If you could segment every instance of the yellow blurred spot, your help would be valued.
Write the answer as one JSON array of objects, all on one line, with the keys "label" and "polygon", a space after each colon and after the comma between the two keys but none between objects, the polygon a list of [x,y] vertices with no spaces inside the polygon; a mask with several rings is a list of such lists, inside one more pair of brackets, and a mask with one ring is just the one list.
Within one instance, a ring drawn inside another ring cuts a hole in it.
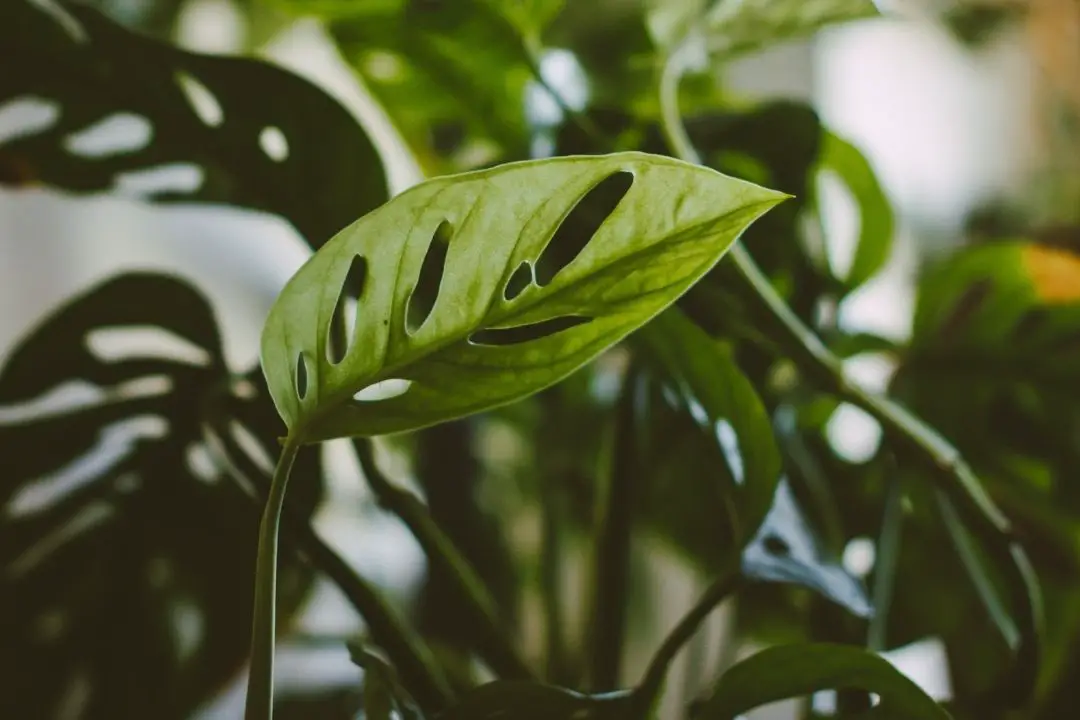
[{"label": "yellow blurred spot", "polygon": [[1038,299],[1049,304],[1064,304],[1080,302],[1080,256],[1065,250],[1030,243],[1022,249],[1022,262],[1027,275],[1030,279]]}]

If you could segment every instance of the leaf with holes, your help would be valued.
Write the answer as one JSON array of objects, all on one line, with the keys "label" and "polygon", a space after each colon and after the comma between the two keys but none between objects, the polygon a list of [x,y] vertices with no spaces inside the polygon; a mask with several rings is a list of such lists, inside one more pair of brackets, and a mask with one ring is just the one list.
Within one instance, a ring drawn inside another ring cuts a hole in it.
[{"label": "leaf with holes", "polygon": [[789,645],[766,649],[735,665],[720,678],[710,699],[706,701],[695,717],[699,720],[733,720],[749,710],[786,699],[808,695],[826,689],[857,689],[879,695],[878,703],[869,711],[858,717],[921,720],[948,720],[951,716],[915,684],[884,659],[859,648],[835,644],[820,643]]},{"label": "leaf with holes", "polygon": [[[81,719],[186,718],[241,670],[248,654],[251,611],[251,580],[260,510],[251,492],[265,493],[277,419],[263,389],[247,381],[233,383],[225,365],[217,326],[208,303],[186,283],[160,274],[121,275],[69,301],[17,345],[0,371],[0,597],[0,672],[14,691],[0,693],[0,718],[52,718],[82,697]],[[288,615],[307,585],[309,572],[289,561],[285,567],[284,608]],[[312,512],[320,484],[310,481],[291,499],[298,511]],[[258,488],[244,487],[225,476],[230,464],[240,468]],[[316,473],[313,453],[298,473]]]},{"label": "leaf with holes", "polygon": [[384,172],[375,148],[355,119],[339,103],[300,77],[264,62],[191,53],[131,33],[85,5],[8,0],[0,4],[0,66],[20,68],[0,75],[0,126],[10,130],[0,132],[0,185],[23,186],[45,184],[80,193],[118,191],[161,202],[208,202],[240,206],[284,216],[315,246],[387,198]]},{"label": "leaf with holes", "polygon": [[[573,157],[518,163],[429,181],[409,190],[341,232],[303,266],[283,289],[267,320],[262,339],[263,366],[277,407],[293,438],[307,443],[343,436],[383,434],[426,426],[515,401],[557,382],[663,310],[709,270],[750,223],[786,196],[678,161],[636,152],[600,157]],[[342,297],[358,296],[350,341],[342,356],[330,352],[329,341],[335,317],[349,309]],[[421,278],[439,276],[437,295],[413,294]],[[603,219],[588,228],[578,217]]]},{"label": "leaf with holes", "polygon": [[840,565],[824,556],[808,523],[787,481],[783,479],[777,488],[772,508],[759,529],[755,537],[743,551],[742,567],[744,576],[752,580],[795,584],[814,590],[858,616],[867,617],[873,612],[863,584]]}]

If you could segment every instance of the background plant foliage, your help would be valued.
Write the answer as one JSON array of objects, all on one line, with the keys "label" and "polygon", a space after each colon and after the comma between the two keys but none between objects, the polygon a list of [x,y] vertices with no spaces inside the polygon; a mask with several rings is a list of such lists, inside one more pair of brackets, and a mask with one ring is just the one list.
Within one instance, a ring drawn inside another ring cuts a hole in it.
[{"label": "background plant foliage", "polygon": [[[430,176],[485,169],[431,181],[388,202],[384,165],[364,129],[335,101],[303,79],[260,60],[194,55],[167,42],[181,2],[158,2],[110,19],[110,3],[6,1],[0,12],[0,80],[0,105],[38,102],[54,107],[53,119],[0,142],[0,182],[12,189],[45,186],[72,193],[110,193],[129,175],[179,164],[197,173],[191,190],[147,195],[148,202],[226,204],[280,215],[316,250],[356,221],[309,262],[281,297],[263,341],[273,397],[291,429],[328,417],[307,439],[413,430],[390,439],[410,455],[424,500],[383,474],[367,438],[352,442],[373,494],[415,534],[430,563],[417,606],[395,609],[310,529],[325,473],[316,451],[300,451],[283,516],[278,625],[285,628],[316,575],[329,576],[367,622],[367,638],[350,646],[365,675],[362,694],[278,704],[307,718],[647,718],[654,709],[672,660],[720,601],[734,605],[728,653],[751,644],[776,645],[691,686],[683,717],[724,720],[771,701],[835,688],[845,717],[1063,718],[1080,670],[1080,499],[1070,474],[1077,465],[1075,379],[1079,263],[1069,243],[1014,236],[961,249],[923,274],[911,343],[846,333],[824,312],[870,279],[890,258],[892,215],[871,168],[856,148],[824,127],[811,107],[781,98],[749,105],[720,84],[717,70],[736,55],[876,11],[864,0],[702,2],[247,0],[243,8],[265,26],[317,16]],[[284,430],[260,369],[227,367],[214,310],[197,288],[172,275],[124,273],[63,304],[16,345],[0,369],[0,679],[0,718],[188,718],[226,685],[247,660],[256,527]],[[640,590],[652,581],[657,547],[708,585],[699,602],[650,655],[641,679],[626,670],[635,632],[652,627]],[[815,242],[816,178],[828,170],[844,182],[857,202],[861,224],[853,266],[840,277]],[[875,654],[934,634],[945,639],[956,697],[940,707]],[[887,439],[872,459],[852,465],[829,446],[824,424],[841,401],[857,404],[881,422]],[[151,325],[182,341],[170,355],[106,357],[94,339],[113,330]],[[903,407],[850,385],[838,359],[885,352],[900,365],[890,391]],[[138,116],[150,130],[139,150],[87,151],[79,139],[121,116]],[[544,51],[571,51],[584,73],[580,87],[557,87],[538,73]],[[837,562],[849,540],[875,537],[878,562],[865,582]],[[568,618],[562,562],[587,556],[589,589]],[[417,385],[357,415],[352,393],[385,379]],[[476,450],[496,430],[516,439],[523,451],[502,466]],[[514,523],[540,518],[542,541],[534,552],[508,542]],[[569,317],[590,322],[508,339],[507,328]],[[543,657],[525,657],[520,649],[527,623],[543,627]],[[193,647],[177,635],[178,613],[195,613],[203,629]],[[618,169],[634,171],[633,189],[600,181]],[[120,438],[122,451],[88,462],[97,444]],[[484,683],[476,658],[497,678]]]}]

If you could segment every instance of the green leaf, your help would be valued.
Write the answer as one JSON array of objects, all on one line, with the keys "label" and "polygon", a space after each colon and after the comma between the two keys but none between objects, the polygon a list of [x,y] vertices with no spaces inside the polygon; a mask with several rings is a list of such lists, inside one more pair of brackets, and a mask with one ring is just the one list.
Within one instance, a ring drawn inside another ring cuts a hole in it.
[{"label": "green leaf", "polygon": [[[0,5],[0,65],[21,70],[0,74],[0,108],[36,107],[56,117],[51,121],[0,143],[0,184],[18,187],[45,184],[80,193],[123,191],[142,177],[141,197],[158,202],[200,202],[240,206],[284,216],[316,247],[361,214],[379,205],[388,197],[382,164],[371,141],[350,113],[324,92],[290,72],[256,60],[191,53],[133,34],[85,5],[48,3],[51,10],[29,0],[10,0]],[[144,137],[128,144],[108,142],[109,132],[127,124],[131,138],[143,130]],[[167,187],[162,173],[174,174]]]},{"label": "green leaf", "polygon": [[[525,110],[526,86],[533,75],[529,53],[518,29],[505,13],[497,11],[495,0],[459,0],[435,3],[419,0],[388,0],[371,7],[366,3],[353,3],[343,8],[329,8],[328,28],[344,56],[355,67],[424,166],[441,170],[440,157],[468,139],[493,143],[517,157],[527,156],[529,136]],[[318,14],[321,3],[292,2],[297,8]],[[460,135],[461,142],[446,141]]]},{"label": "green leaf", "polygon": [[773,506],[754,539],[743,551],[743,574],[752,580],[795,584],[812,589],[858,616],[867,617],[873,612],[863,584],[846,571],[840,564],[825,557],[809,524],[806,520],[787,481],[783,480],[778,487]]},{"label": "green leaf", "polygon": [[[268,318],[262,341],[263,366],[277,406],[292,435],[307,443],[342,436],[383,434],[430,425],[517,400],[557,382],[663,310],[714,265],[745,228],[785,196],[690,164],[636,152],[600,157],[573,157],[519,163],[428,181],[404,193],[340,233],[301,268],[281,293]],[[349,275],[355,275],[358,311],[347,353],[335,364],[328,355],[327,340],[338,301]],[[595,216],[594,194],[604,202],[606,219],[592,234],[571,215]],[[415,305],[412,289],[425,281],[440,288],[433,304]],[[383,389],[401,393],[389,398],[364,399]]]},{"label": "green leaf", "polygon": [[684,42],[688,36],[699,34],[704,41],[704,48],[713,57],[728,58],[772,44],[809,34],[827,25],[879,15],[873,0],[711,0],[650,0],[648,26],[658,48],[670,49]]},{"label": "green leaf", "polygon": [[823,643],[774,647],[758,653],[734,666],[721,677],[712,696],[704,705],[697,716],[698,720],[733,720],[741,714],[763,705],[828,689],[858,689],[879,695],[880,699],[875,708],[859,717],[904,720],[948,720],[951,716],[915,684],[882,658],[855,647]]},{"label": "green leaf", "polygon": [[672,308],[660,315],[641,332],[640,337],[678,395],[683,405],[698,425],[719,448],[727,466],[726,477],[732,478],[735,486],[729,489],[736,497],[737,510],[728,520],[739,525],[733,535],[740,546],[752,538],[769,511],[781,472],[780,457],[768,415],[755,390],[737,364],[730,346],[714,340],[677,309]]},{"label": "green leaf", "polygon": [[[265,492],[269,476],[259,467],[276,453],[274,412],[261,382],[230,378],[212,309],[198,292],[175,278],[153,274],[124,274],[71,299],[16,345],[0,371],[0,514],[0,568],[0,669],[16,692],[0,693],[0,718],[57,718],[73,683],[85,688],[87,700],[78,717],[91,720],[143,717],[184,718],[220,691],[243,666],[250,650],[251,577],[260,512],[251,492]],[[290,556],[283,567],[281,611],[287,619],[301,599],[311,575]],[[290,498],[290,505],[309,516],[321,492],[320,482],[309,482]],[[311,453],[297,471],[320,478],[317,454]],[[196,623],[201,632],[180,638],[175,632],[181,621]],[[242,469],[246,486],[229,477],[233,468]]]},{"label": "green leaf", "polygon": [[509,21],[518,31],[527,42],[533,44],[538,43],[542,33],[558,15],[566,4],[566,0],[483,0],[486,4]]},{"label": "green leaf", "polygon": [[850,192],[859,210],[860,228],[854,257],[845,281],[847,288],[853,290],[875,275],[887,262],[891,254],[894,228],[892,210],[868,161],[855,146],[833,134],[826,132],[819,167],[823,170],[834,172]]},{"label": "green leaf", "polygon": [[620,720],[626,717],[631,704],[632,694],[623,691],[591,696],[583,695],[569,690],[523,681],[497,681],[480,686],[465,696],[459,704],[449,709],[439,720],[502,720],[507,717],[516,720],[577,720],[584,717],[593,720]]}]

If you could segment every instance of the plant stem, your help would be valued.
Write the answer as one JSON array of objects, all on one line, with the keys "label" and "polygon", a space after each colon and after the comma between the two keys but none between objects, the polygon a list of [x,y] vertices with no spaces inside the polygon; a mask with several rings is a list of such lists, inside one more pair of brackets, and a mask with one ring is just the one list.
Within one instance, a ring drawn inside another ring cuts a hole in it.
[{"label": "plant stem", "polygon": [[[1023,705],[1034,692],[1039,661],[1041,614],[1038,582],[1025,551],[1014,536],[1010,522],[990,497],[956,448],[933,429],[902,406],[885,397],[867,391],[847,378],[841,362],[783,301],[741,243],[735,242],[728,254],[746,286],[744,294],[761,312],[760,321],[766,324],[762,329],[777,341],[802,372],[840,399],[860,407],[880,423],[886,436],[899,446],[912,450],[929,469],[936,484],[980,537],[993,557],[1004,565],[1007,575],[1007,585],[1015,594],[1014,611],[1019,614],[1022,627],[1016,662],[1020,671],[1009,693],[1009,701]],[[703,164],[687,135],[678,108],[678,86],[681,74],[680,52],[676,51],[665,61],[659,88],[663,133],[676,156],[688,162]]]},{"label": "plant stem", "polygon": [[639,369],[631,368],[624,380],[622,392],[616,408],[616,424],[612,448],[612,463],[601,513],[593,570],[592,601],[590,624],[589,683],[592,691],[601,692],[615,689],[619,683],[626,627],[627,588],[629,584],[633,516],[640,484],[640,461],[637,443],[639,406],[643,399],[645,378]]},{"label": "plant stem", "polygon": [[443,569],[478,621],[481,635],[477,640],[478,652],[497,674],[504,679],[535,679],[535,674],[513,646],[499,620],[495,603],[485,585],[451,539],[433,522],[424,505],[416,496],[392,483],[378,467],[374,458],[370,441],[356,441],[354,444],[364,475],[382,507],[398,516],[414,535],[430,561]]},{"label": "plant stem", "polygon": [[742,581],[739,558],[730,560],[721,574],[706,590],[698,601],[669,634],[653,657],[642,680],[634,691],[635,699],[636,717],[644,718],[651,710],[659,698],[668,670],[681,648],[695,635],[701,624],[717,606],[737,590]]},{"label": "plant stem", "polygon": [[903,521],[903,489],[902,482],[895,468],[889,468],[893,470],[887,480],[886,496],[881,529],[877,545],[874,569],[872,599],[874,613],[869,625],[867,640],[868,651],[879,653],[886,649],[886,638],[889,612],[894,590]]},{"label": "plant stem", "polygon": [[[285,503],[282,519],[283,543],[296,549],[315,569],[324,573],[339,589],[363,619],[373,642],[381,647],[400,674],[403,682],[422,709],[429,713],[440,711],[451,703],[452,697],[448,684],[419,638],[400,618],[374,587],[362,577],[316,533],[306,518]],[[267,494],[266,482],[257,482],[266,475],[237,444],[226,426],[216,422],[213,436],[224,448],[223,459],[236,477],[245,479],[255,488],[260,500],[265,503]]]},{"label": "plant stem", "polygon": [[290,436],[285,442],[274,471],[260,527],[255,583],[254,613],[251,646],[251,655],[245,712],[245,720],[271,720],[273,713],[273,674],[275,642],[278,540],[285,495],[290,473],[299,449],[299,443]]}]

